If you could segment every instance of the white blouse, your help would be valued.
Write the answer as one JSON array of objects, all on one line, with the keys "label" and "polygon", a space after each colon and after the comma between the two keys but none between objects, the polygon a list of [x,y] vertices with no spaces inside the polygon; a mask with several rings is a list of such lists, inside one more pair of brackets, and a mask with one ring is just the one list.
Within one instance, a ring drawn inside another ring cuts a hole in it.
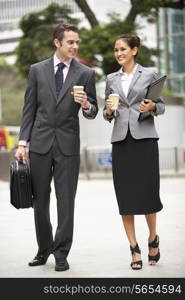
[{"label": "white blouse", "polygon": [[121,77],[122,88],[125,95],[127,97],[130,84],[133,78],[135,72],[137,68],[138,64],[136,64],[132,72],[130,73],[129,74],[122,71],[122,68],[120,69]]}]

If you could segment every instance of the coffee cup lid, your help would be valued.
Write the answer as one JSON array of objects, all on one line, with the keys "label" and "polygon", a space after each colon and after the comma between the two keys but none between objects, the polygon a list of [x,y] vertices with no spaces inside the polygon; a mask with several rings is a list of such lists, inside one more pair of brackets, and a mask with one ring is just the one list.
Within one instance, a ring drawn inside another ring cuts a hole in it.
[{"label": "coffee cup lid", "polygon": [[119,96],[119,94],[113,93],[108,96]]}]

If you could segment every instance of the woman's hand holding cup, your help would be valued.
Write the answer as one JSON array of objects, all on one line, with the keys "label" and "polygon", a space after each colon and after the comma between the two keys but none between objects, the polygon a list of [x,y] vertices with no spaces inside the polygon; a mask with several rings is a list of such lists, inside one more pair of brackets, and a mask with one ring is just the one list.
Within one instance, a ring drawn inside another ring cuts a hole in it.
[{"label": "woman's hand holding cup", "polygon": [[110,94],[108,99],[106,101],[106,105],[107,113],[108,115],[112,115],[113,111],[114,111],[118,108],[119,100],[119,95],[117,94]]},{"label": "woman's hand holding cup", "polygon": [[113,111],[112,108],[113,104],[112,100],[108,98],[106,101],[106,107],[107,113],[108,115],[112,115]]}]

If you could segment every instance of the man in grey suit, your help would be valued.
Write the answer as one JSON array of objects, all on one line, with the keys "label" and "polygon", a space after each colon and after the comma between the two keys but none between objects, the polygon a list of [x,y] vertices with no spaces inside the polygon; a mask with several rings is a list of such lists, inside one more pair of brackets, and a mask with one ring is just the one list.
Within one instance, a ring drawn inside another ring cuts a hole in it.
[{"label": "man in grey suit", "polygon": [[[56,49],[54,56],[48,59],[31,66],[29,74],[28,86],[25,95],[25,101],[23,109],[22,119],[18,149],[16,153],[16,158],[25,161],[28,157],[27,144],[29,141],[29,153],[31,174],[33,183],[35,225],[38,247],[38,252],[34,259],[29,263],[29,266],[36,266],[45,264],[50,254],[54,254],[56,263],[55,268],[56,271],[64,271],[70,268],[66,259],[71,247],[73,232],[74,206],[74,201],[76,192],[79,170],[80,157],[79,156],[80,147],[79,132],[79,119],[78,114],[81,107],[83,116],[88,119],[94,119],[98,111],[95,86],[95,75],[93,70],[75,60],[79,46],[79,36],[76,26],[64,24],[59,24],[55,29],[53,35],[53,42]],[[52,233],[52,226],[50,220],[49,208],[52,176],[53,177],[57,202],[58,224],[54,240]],[[72,91],[74,85],[84,86],[84,92],[74,95]]]}]

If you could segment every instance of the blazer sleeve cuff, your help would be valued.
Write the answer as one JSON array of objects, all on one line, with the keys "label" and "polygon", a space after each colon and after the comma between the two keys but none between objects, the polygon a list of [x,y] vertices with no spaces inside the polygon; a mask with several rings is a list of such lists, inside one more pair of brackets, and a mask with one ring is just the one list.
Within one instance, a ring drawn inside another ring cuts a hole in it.
[{"label": "blazer sleeve cuff", "polygon": [[106,110],[105,108],[103,111],[103,115],[104,119],[110,122],[114,119],[115,115],[114,117],[114,114],[110,115],[111,116],[107,115]]}]

